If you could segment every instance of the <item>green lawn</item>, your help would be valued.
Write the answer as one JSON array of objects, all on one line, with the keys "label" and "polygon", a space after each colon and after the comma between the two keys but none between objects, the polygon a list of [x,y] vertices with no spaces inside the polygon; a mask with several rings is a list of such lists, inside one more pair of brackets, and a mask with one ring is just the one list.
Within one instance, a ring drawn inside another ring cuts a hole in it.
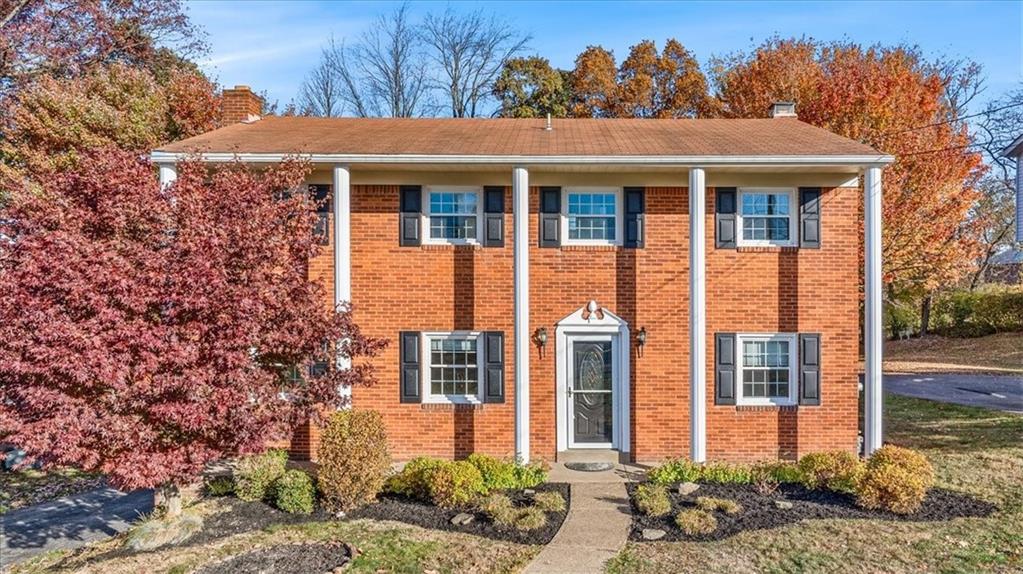
[{"label": "green lawn", "polygon": [[936,467],[938,486],[966,492],[998,504],[1002,509],[991,517],[980,519],[959,519],[945,523],[900,523],[880,521],[846,520],[809,521],[774,530],[747,532],[719,542],[699,542],[630,544],[607,566],[610,573],[696,572],[747,573],[808,573],[1023,572],[1023,417],[999,412],[888,395],[886,402],[887,441],[923,451]]}]

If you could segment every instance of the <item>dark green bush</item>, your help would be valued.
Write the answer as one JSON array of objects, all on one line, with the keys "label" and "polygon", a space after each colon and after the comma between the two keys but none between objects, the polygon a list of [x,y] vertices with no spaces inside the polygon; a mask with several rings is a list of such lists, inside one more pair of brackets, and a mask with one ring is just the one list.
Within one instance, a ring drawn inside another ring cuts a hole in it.
[{"label": "dark green bush", "polygon": [[932,306],[932,330],[943,335],[954,337],[977,337],[1002,332],[1016,332],[1023,331],[1023,286],[989,285],[973,291],[958,290],[938,295]]},{"label": "dark green bush", "polygon": [[323,428],[318,453],[318,487],[326,507],[334,511],[346,511],[375,500],[382,488],[390,468],[390,459],[383,421],[379,413],[371,410],[351,409],[334,413]]},{"label": "dark green bush", "polygon": [[262,500],[268,497],[272,485],[284,472],[288,457],[288,451],[281,449],[271,449],[261,454],[249,456],[241,459],[234,473],[235,479],[235,494],[241,499],[247,501],[255,501]]},{"label": "dark green bush", "polygon": [[274,506],[283,511],[291,513],[309,514],[314,510],[315,488],[311,476],[300,470],[292,469],[284,472],[273,485],[273,498]]}]

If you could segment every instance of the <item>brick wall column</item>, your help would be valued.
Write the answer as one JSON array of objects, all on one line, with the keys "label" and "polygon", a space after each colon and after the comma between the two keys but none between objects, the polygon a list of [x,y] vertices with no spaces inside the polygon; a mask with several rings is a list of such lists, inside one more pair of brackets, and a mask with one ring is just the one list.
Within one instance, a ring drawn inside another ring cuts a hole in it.
[{"label": "brick wall column", "polygon": [[529,435],[529,352],[530,348],[529,309],[529,191],[528,170],[523,167],[514,167],[512,175],[512,184],[514,284],[514,355],[515,451],[516,457],[523,463],[528,462],[530,454]]},{"label": "brick wall column", "polygon": [[690,231],[689,235],[690,343],[690,410],[691,430],[690,459],[695,462],[704,462],[706,458],[706,358],[707,353],[706,332],[706,264],[705,201],[706,197],[705,180],[705,170],[694,167],[689,170],[689,219]]}]

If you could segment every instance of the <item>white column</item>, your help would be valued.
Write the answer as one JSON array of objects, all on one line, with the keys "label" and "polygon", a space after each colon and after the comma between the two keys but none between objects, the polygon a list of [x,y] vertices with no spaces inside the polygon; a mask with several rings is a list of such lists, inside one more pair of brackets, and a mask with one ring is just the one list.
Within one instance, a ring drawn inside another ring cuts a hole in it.
[{"label": "white column", "polygon": [[162,163],[158,165],[159,181],[162,188],[165,188],[176,180],[177,176],[176,165],[173,163]]},{"label": "white column", "polygon": [[[347,165],[334,165],[333,170],[333,231],[334,239],[333,262],[334,297],[335,307],[351,301],[351,249],[350,244],[351,212],[350,173]],[[350,359],[338,355],[337,368],[346,369],[350,367]],[[348,387],[341,387],[340,392],[341,396],[350,398],[352,389]]]},{"label": "white column", "polygon": [[864,277],[865,313],[864,353],[865,357],[864,390],[864,454],[869,455],[883,445],[882,351],[883,335],[882,308],[882,170],[879,166],[866,169],[864,176],[865,214],[864,234],[865,246]]},{"label": "white column", "polygon": [[706,274],[705,265],[706,253],[705,208],[706,193],[705,186],[705,171],[701,168],[692,168],[689,172],[689,257],[690,271],[689,275],[690,315],[690,394],[691,446],[690,457],[693,462],[701,463],[706,461]]},{"label": "white column", "polygon": [[514,353],[515,365],[514,372],[515,412],[515,455],[521,462],[528,463],[530,454],[529,441],[529,365],[530,339],[529,312],[529,193],[528,170],[522,167],[515,167],[512,174],[514,234],[513,238],[514,256]]}]

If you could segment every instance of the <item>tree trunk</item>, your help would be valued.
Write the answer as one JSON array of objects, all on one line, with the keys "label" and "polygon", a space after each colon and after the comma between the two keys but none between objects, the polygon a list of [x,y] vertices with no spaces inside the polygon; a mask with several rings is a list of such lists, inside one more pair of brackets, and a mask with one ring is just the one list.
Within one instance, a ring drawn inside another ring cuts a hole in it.
[{"label": "tree trunk", "polygon": [[181,515],[182,507],[182,498],[181,493],[177,485],[171,484],[165,484],[159,488],[156,494],[156,506],[163,509],[166,518],[175,518]]},{"label": "tree trunk", "polygon": [[920,335],[925,336],[929,334],[929,326],[931,310],[932,298],[930,294],[929,294],[924,297],[921,306]]}]

